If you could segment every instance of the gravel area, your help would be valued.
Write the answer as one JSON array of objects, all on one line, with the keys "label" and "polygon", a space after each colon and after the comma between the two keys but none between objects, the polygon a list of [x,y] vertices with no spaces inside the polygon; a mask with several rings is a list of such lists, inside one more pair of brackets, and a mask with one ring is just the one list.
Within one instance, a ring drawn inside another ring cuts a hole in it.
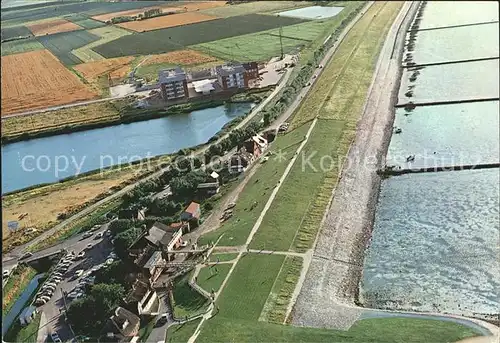
[{"label": "gravel area", "polygon": [[[365,247],[370,237],[380,183],[380,179],[376,173],[377,168],[383,164],[391,133],[394,116],[394,102],[397,98],[400,75],[400,58],[405,37],[405,32],[419,2],[413,2],[412,12],[405,17],[406,12],[412,3],[407,1],[389,32],[381,53],[362,118],[358,121],[357,135],[348,155],[349,162],[345,165],[330,208],[327,213],[318,236],[312,261],[302,288],[294,308],[292,321],[293,325],[341,329],[346,330],[357,320],[365,309],[355,307],[355,301],[358,291],[358,285],[362,272]],[[396,38],[398,42],[397,50],[393,55],[393,47]],[[401,21],[406,18],[400,30]],[[388,97],[387,90],[392,90]],[[398,30],[402,33],[397,36]]]}]

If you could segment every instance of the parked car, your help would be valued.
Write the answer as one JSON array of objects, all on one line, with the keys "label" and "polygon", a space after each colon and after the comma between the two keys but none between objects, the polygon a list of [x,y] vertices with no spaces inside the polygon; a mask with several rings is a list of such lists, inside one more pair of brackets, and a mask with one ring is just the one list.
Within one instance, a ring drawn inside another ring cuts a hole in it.
[{"label": "parked car", "polygon": [[3,277],[5,278],[9,276],[10,275],[10,271],[8,270],[4,270],[3,273]]},{"label": "parked car", "polygon": [[92,232],[88,231],[86,232],[82,235],[82,238],[85,239],[92,236]]},{"label": "parked car", "polygon": [[78,270],[77,270],[74,275],[77,277],[77,278],[82,276],[84,272],[84,270],[82,269]]},{"label": "parked car", "polygon": [[28,252],[26,253],[19,258],[18,260],[22,260],[30,257],[34,255],[30,252]]},{"label": "parked car", "polygon": [[45,301],[46,302],[47,302],[51,299],[49,298],[51,297],[44,295],[40,297],[40,299]]},{"label": "parked car", "polygon": [[166,313],[160,316],[156,322],[155,326],[158,327],[163,325],[167,322],[168,318]]},{"label": "parked car", "polygon": [[111,252],[108,257],[109,258],[111,258],[116,259],[117,257],[116,253],[112,252]]},{"label": "parked car", "polygon": [[45,304],[46,302],[46,300],[39,298],[37,300],[36,298],[35,305],[37,306],[41,306]]},{"label": "parked car", "polygon": [[56,343],[62,343],[62,341],[58,335],[57,332],[55,332],[50,335],[53,342]]},{"label": "parked car", "polygon": [[89,243],[86,247],[86,248],[84,249],[89,250],[93,248],[93,244]]},{"label": "parked car", "polygon": [[106,237],[107,237],[111,236],[111,232],[109,229],[105,231],[105,233]]},{"label": "parked car", "polygon": [[102,232],[100,232],[95,235],[95,239],[99,239],[102,238],[104,233]]},{"label": "parked car", "polygon": [[94,225],[90,231],[94,232],[99,229],[101,228],[101,224],[97,224],[95,225]]},{"label": "parked car", "polygon": [[114,259],[112,258],[108,258],[110,259],[107,259],[105,263],[107,264],[105,265],[109,265],[113,263],[114,261]]},{"label": "parked car", "polygon": [[81,251],[77,256],[78,259],[83,258],[85,254],[85,251]]}]

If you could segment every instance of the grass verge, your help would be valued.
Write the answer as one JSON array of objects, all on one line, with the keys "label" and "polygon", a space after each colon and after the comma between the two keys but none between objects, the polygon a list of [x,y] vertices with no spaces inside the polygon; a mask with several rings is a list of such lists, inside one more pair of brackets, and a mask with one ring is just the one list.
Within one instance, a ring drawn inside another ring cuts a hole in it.
[{"label": "grass verge", "polygon": [[278,324],[284,323],[287,309],[299,278],[302,267],[303,258],[296,256],[286,256],[284,263],[272,289],[267,301],[261,314],[261,320],[262,320]]},{"label": "grass verge", "polygon": [[167,331],[166,336],[165,342],[172,343],[186,343],[195,331],[201,320],[202,319],[198,319],[180,325],[176,325],[169,327]]},{"label": "grass verge", "polygon": [[37,340],[37,336],[41,317],[41,313],[38,313],[34,319],[26,326],[22,326],[17,318],[7,332],[4,338],[6,342],[31,343],[35,343]]},{"label": "grass verge", "polygon": [[244,320],[234,318],[230,320],[220,317],[215,317],[203,326],[196,342],[278,342],[353,343],[441,343],[455,342],[461,339],[478,335],[475,331],[456,323],[439,321],[408,318],[397,318],[367,319],[356,322],[349,330],[345,331],[288,326],[269,323]]},{"label": "grass verge", "polygon": [[201,313],[205,307],[209,305],[209,301],[196,291],[191,288],[188,283],[191,273],[187,273],[177,278],[174,282],[173,292],[174,304],[173,302],[174,313],[174,317],[179,319],[183,319],[185,317],[190,317],[197,314]]},{"label": "grass verge", "polygon": [[201,269],[197,277],[197,284],[209,293],[213,291],[217,292],[220,288],[228,273],[232,266],[233,265],[229,263],[228,263],[211,266],[208,266]]},{"label": "grass verge", "polygon": [[234,260],[238,255],[238,253],[222,253],[216,254],[218,253],[212,253],[209,257],[209,261],[212,262],[220,261],[221,262]]},{"label": "grass verge", "polygon": [[154,319],[156,318],[151,318],[153,319],[150,319],[140,328],[138,334],[140,343],[141,342],[147,342],[147,340],[149,336],[154,328],[156,320]]},{"label": "grass verge", "polygon": [[220,311],[216,316],[225,318],[231,320],[236,318],[257,321],[283,263],[285,255],[271,255],[245,254],[240,260],[217,301]]},{"label": "grass verge", "polygon": [[9,278],[7,282],[3,288],[2,307],[2,316],[6,315],[29,283],[37,273],[34,269],[26,265],[19,265],[12,273]]}]

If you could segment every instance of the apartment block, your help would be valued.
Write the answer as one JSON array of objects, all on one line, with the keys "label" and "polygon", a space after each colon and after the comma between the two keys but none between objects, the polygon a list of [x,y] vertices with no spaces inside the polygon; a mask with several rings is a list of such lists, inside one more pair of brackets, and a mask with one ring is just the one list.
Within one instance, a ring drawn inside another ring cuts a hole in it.
[{"label": "apartment block", "polygon": [[186,73],[179,67],[170,69],[160,70],[159,75],[159,82],[163,99],[166,101],[171,100],[175,100],[189,97],[188,96],[188,92],[187,81]]}]

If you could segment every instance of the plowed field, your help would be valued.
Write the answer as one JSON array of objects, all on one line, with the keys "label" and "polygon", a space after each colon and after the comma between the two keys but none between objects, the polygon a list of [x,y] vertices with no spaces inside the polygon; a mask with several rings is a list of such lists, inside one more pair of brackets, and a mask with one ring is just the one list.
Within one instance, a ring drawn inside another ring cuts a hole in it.
[{"label": "plowed field", "polygon": [[27,26],[32,33],[36,36],[41,36],[46,35],[63,32],[73,31],[78,30],[83,28],[73,23],[68,21],[64,19],[59,19],[57,20],[49,21],[31,25]]},{"label": "plowed field", "polygon": [[153,55],[146,59],[143,64],[146,65],[165,63],[185,65],[199,64],[204,63],[217,61],[217,58],[196,51],[190,50],[181,50],[163,54]]},{"label": "plowed field", "polygon": [[217,7],[221,7],[225,5],[227,1],[210,1],[206,2],[199,2],[189,3],[184,5],[180,7],[188,11],[192,11],[203,10]]},{"label": "plowed field", "polygon": [[104,14],[92,17],[92,19],[104,22],[108,21],[115,17],[128,16],[136,16],[150,9],[156,8],[160,8],[163,12],[178,11],[182,11],[182,9],[178,7],[172,7],[172,5],[167,5],[169,6],[155,6],[136,9],[124,11],[109,13]]},{"label": "plowed field", "polygon": [[1,115],[24,111],[88,100],[98,96],[79,80],[77,76],[64,67],[52,53],[45,49],[1,57],[1,111]]},{"label": "plowed field", "polygon": [[135,58],[130,56],[128,57],[122,57],[103,60],[81,64],[74,67],[74,69],[81,73],[84,78],[90,81],[97,79],[99,76],[104,75],[109,73],[112,79],[121,78],[125,77],[130,69],[129,64]]},{"label": "plowed field", "polygon": [[218,19],[217,17],[207,15],[194,12],[186,12],[184,13],[176,14],[157,17],[145,20],[127,22],[118,24],[118,26],[138,32],[148,31],[185,25],[190,24]]}]

